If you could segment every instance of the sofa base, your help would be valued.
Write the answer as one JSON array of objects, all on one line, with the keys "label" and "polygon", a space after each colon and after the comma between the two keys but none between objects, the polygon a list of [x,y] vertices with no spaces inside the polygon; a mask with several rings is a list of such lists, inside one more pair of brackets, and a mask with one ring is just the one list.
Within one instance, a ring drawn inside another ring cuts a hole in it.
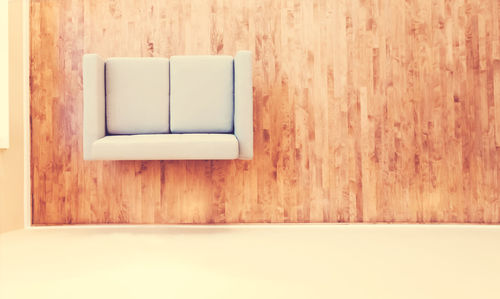
[{"label": "sofa base", "polygon": [[149,134],[145,135],[116,135],[106,136],[94,142],[91,148],[91,156],[89,160],[220,160],[237,159],[239,155],[238,141],[233,134]]}]

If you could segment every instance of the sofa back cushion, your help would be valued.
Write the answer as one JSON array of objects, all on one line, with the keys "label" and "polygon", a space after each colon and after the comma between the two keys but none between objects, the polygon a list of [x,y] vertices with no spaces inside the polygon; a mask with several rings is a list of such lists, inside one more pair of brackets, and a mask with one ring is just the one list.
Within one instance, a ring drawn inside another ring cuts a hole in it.
[{"label": "sofa back cushion", "polygon": [[171,56],[170,61],[170,128],[172,133],[233,133],[233,56]]},{"label": "sofa back cushion", "polygon": [[106,85],[106,121],[108,134],[139,134],[162,133],[169,133],[169,60],[165,58],[111,58],[106,61],[105,69]]}]

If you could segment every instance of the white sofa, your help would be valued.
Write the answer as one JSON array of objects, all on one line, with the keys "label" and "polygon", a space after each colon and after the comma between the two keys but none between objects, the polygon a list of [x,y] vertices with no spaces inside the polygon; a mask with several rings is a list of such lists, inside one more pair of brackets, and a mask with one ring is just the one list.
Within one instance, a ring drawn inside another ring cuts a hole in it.
[{"label": "white sofa", "polygon": [[229,56],[173,56],[169,59],[165,58],[112,58],[104,60],[95,54],[87,54],[83,56],[83,83],[84,105],[83,132],[83,151],[85,160],[188,160],[253,159],[253,113],[252,68],[251,53],[247,51],[239,51],[235,57]]}]

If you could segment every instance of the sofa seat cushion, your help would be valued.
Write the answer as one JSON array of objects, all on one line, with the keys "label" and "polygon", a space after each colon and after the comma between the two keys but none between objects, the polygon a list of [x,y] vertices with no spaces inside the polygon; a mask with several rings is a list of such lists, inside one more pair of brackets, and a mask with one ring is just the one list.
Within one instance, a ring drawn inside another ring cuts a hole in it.
[{"label": "sofa seat cushion", "polygon": [[238,156],[238,142],[235,136],[231,134],[151,134],[147,135],[126,135],[106,136],[94,142],[92,146],[92,151],[93,157],[98,160],[203,160],[236,159]]},{"label": "sofa seat cushion", "polygon": [[107,130],[108,134],[134,134],[165,133],[169,133],[169,60],[165,58],[111,58],[106,61],[105,71],[106,83],[106,116]]},{"label": "sofa seat cushion", "polygon": [[170,109],[171,113],[170,128],[172,133],[233,133],[233,56],[171,56],[170,61]]}]

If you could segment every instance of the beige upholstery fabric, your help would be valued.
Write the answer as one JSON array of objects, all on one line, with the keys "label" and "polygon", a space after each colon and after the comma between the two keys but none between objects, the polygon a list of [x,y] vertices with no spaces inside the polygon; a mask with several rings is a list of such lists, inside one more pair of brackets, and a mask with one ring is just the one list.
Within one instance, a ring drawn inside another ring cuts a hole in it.
[{"label": "beige upholstery fabric", "polygon": [[93,150],[94,158],[100,160],[189,160],[193,159],[198,160],[238,159],[238,143],[236,137],[231,134],[153,134],[151,135],[135,135],[107,136],[97,141],[93,144]]},{"label": "beige upholstery fabric", "polygon": [[136,134],[169,133],[169,60],[165,58],[111,58],[106,61],[106,102],[107,132],[110,134]]},{"label": "beige upholstery fabric", "polygon": [[233,56],[172,56],[170,60],[171,64],[170,71],[171,93],[170,97],[171,117],[171,133],[232,133],[233,129]]},{"label": "beige upholstery fabric", "polygon": [[105,126],[105,88],[104,84],[105,76],[105,63],[98,55],[92,54],[88,54],[83,56],[83,95],[84,99],[83,132],[83,153],[85,161],[93,159],[92,150],[92,146],[93,142],[105,136],[106,131]]},{"label": "beige upholstery fabric", "polygon": [[234,64],[234,106],[234,133],[238,140],[239,146],[240,159],[244,159],[248,160],[253,158],[253,96],[252,73],[252,59],[251,52],[247,51],[239,51],[235,57]]},{"label": "beige upholstery fabric", "polygon": [[[149,66],[141,66],[143,59],[137,58],[122,65],[123,59],[110,59],[106,62],[94,54],[86,54],[83,58],[84,120],[83,127],[83,148],[85,160],[180,160],[203,159],[211,160],[224,159],[251,159],[253,155],[253,110],[251,60],[250,51],[238,52],[235,58],[229,57],[210,59],[199,57],[201,74],[188,76],[188,69],[199,69],[192,61],[180,64],[182,70],[172,83],[181,87],[178,99],[188,96],[186,102],[179,105],[180,111],[190,108],[184,115],[188,118],[180,122],[182,129],[198,131],[215,131],[210,134],[163,134],[169,130],[169,115],[177,114],[168,106],[168,60],[145,58],[144,63]],[[106,102],[108,102],[109,117],[116,126],[108,128],[109,133],[122,134],[129,132],[141,132],[157,130],[162,134],[114,135],[106,135]],[[140,73],[146,77],[155,75],[156,79],[151,82],[131,75]],[[106,73],[107,77],[108,98],[106,98]],[[215,134],[219,131],[230,132],[229,134]],[[141,102],[145,96],[152,101]],[[163,101],[166,93],[167,106]],[[199,100],[203,95],[208,95],[205,99]],[[205,90],[204,94],[195,89]],[[140,86],[137,90],[130,86]],[[126,72],[128,77],[121,77]],[[188,88],[196,90],[191,92]],[[142,92],[137,91],[142,88]]]}]

